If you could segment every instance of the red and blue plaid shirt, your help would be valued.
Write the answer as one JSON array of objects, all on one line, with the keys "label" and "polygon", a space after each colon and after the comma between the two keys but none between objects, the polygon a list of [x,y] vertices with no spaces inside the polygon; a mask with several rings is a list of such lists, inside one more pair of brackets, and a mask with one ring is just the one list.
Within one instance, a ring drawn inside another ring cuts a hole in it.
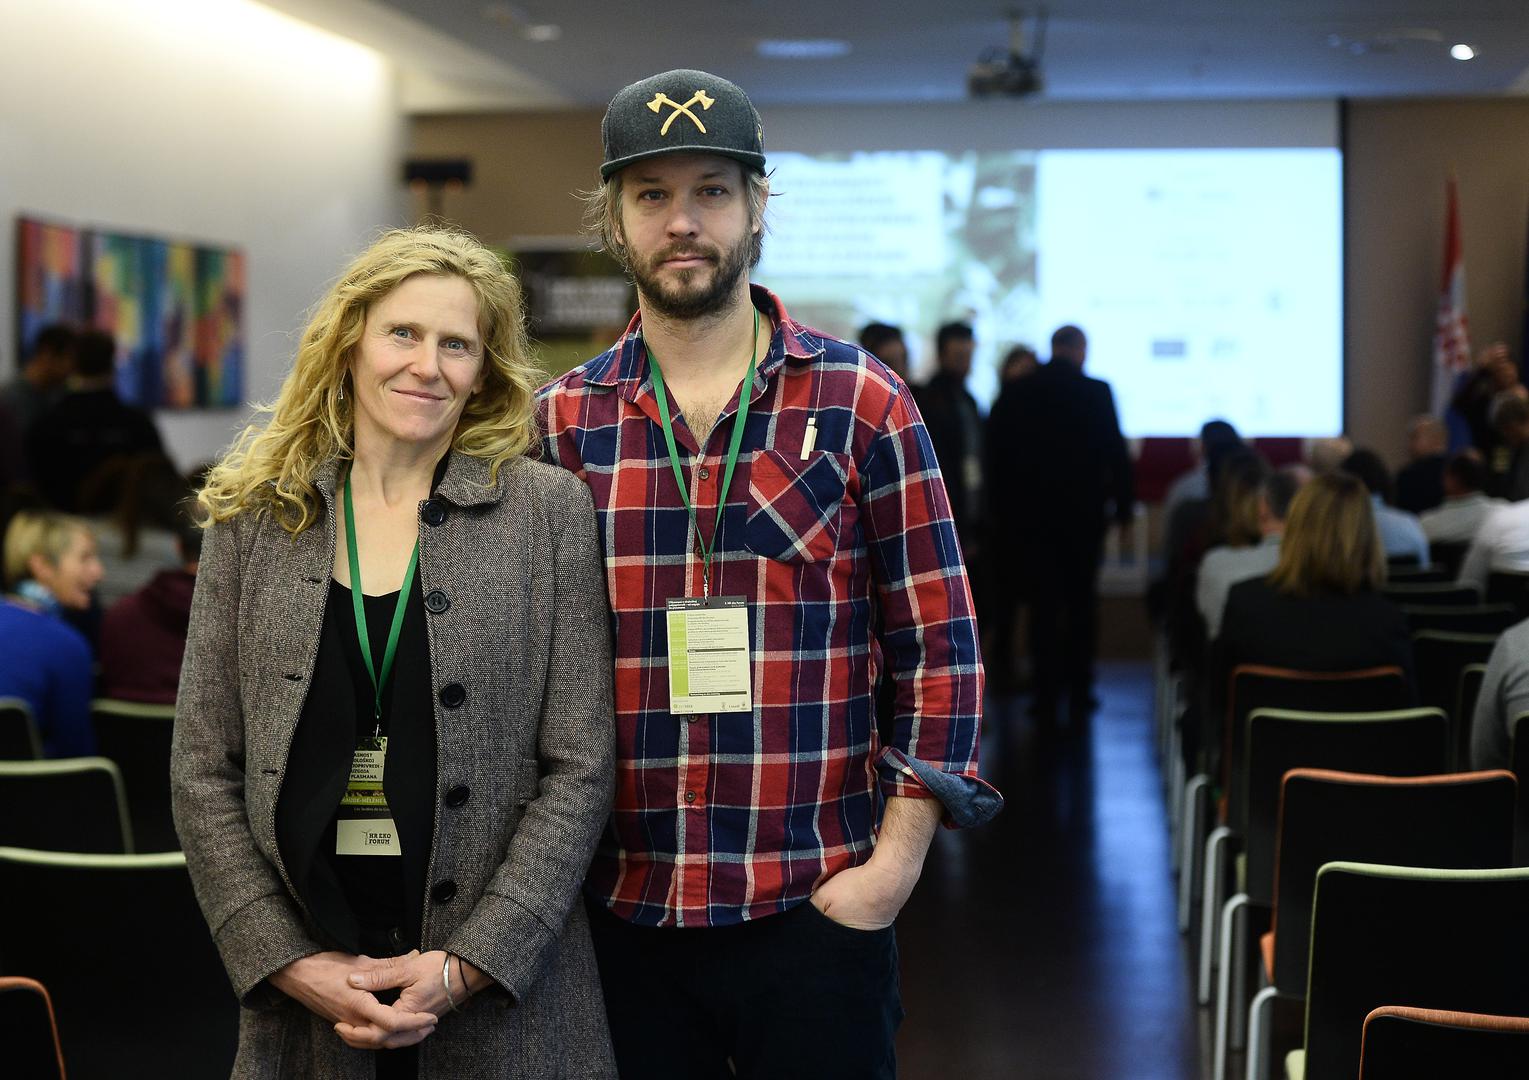
[{"label": "red and blue plaid shirt", "polygon": [[[671,418],[699,529],[708,537],[718,528],[711,594],[748,598],[754,712],[677,717],[668,710],[666,600],[703,594],[697,538],[670,465],[637,316],[615,347],[543,388],[540,396],[545,458],[577,473],[594,491],[614,623],[617,784],[613,814],[593,861],[586,888],[623,919],[650,926],[722,926],[787,910],[829,877],[870,857],[882,796],[938,797],[948,825],[975,825],[997,813],[1002,798],[976,774],[983,677],[971,597],[944,487],[928,437],[906,386],[872,356],[793,322],[775,296],[755,286],[753,300],[775,324],[770,347],[757,372],[732,490],[719,492],[737,399],[722,413],[703,449],[676,411]],[[895,738],[879,746],[872,691],[884,662],[896,685]],[[816,419],[816,445],[803,456],[808,417]]]}]

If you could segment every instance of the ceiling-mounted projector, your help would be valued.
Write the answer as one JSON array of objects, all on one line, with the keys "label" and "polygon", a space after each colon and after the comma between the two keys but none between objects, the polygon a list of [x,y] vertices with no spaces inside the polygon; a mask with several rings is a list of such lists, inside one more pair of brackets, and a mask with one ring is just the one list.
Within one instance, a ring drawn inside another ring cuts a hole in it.
[{"label": "ceiling-mounted projector", "polygon": [[1010,12],[1010,44],[1006,51],[999,48],[990,49],[969,69],[967,82],[970,96],[976,98],[1001,97],[1026,97],[1042,92],[1044,81],[1041,68],[1047,13],[1043,8],[1035,16],[1036,47],[1032,53],[1025,52],[1022,11]]}]

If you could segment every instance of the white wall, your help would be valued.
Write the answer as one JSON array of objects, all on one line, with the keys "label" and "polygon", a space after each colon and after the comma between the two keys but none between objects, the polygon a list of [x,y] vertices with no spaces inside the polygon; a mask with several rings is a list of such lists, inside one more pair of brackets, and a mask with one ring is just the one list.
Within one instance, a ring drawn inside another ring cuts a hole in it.
[{"label": "white wall", "polygon": [[[0,0],[0,38],[9,44],[0,71],[0,358],[0,372],[7,378],[15,364],[15,217],[20,215],[244,248],[248,273],[246,399],[269,399],[280,385],[303,314],[347,260],[378,228],[404,222],[405,195],[399,178],[404,134],[392,67],[376,53],[247,0]],[[184,467],[217,454],[247,417],[242,411],[160,412],[157,417],[173,457]]]}]

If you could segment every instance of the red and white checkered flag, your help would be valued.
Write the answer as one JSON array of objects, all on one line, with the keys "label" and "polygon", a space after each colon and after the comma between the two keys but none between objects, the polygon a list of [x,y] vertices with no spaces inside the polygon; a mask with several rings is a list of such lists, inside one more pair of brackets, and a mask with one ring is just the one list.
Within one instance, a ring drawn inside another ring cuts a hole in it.
[{"label": "red and white checkered flag", "polygon": [[1459,221],[1456,179],[1452,173],[1447,182],[1447,205],[1443,270],[1433,347],[1432,412],[1441,416],[1448,405],[1459,374],[1469,369],[1471,357],[1466,309],[1465,271]]}]

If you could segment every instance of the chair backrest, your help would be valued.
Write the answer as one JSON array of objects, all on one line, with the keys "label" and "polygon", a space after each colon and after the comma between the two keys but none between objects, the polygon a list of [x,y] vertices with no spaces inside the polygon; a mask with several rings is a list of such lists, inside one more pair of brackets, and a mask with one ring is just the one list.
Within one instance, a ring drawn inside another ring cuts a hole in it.
[{"label": "chair backrest", "polygon": [[[1274,891],[1274,985],[1282,992],[1299,996],[1305,992],[1312,901],[1318,869],[1327,862],[1344,861],[1457,868],[1486,868],[1510,865],[1516,785],[1512,773],[1500,770],[1403,778],[1306,768],[1288,771],[1283,779],[1276,844]],[[1248,848],[1249,878],[1253,876],[1255,852]]]},{"label": "chair backrest", "polygon": [[[231,1071],[237,1039],[238,1004],[195,898],[183,854],[125,855],[82,855],[0,847],[0,925],[8,929],[0,939],[0,961],[6,970],[26,970],[48,986],[56,1010],[66,1060],[79,1075],[119,1075],[122,1060],[152,1061],[155,1076],[227,1076]],[[131,972],[131,986],[102,988],[102,971]],[[166,1002],[174,1002],[174,1037],[166,1033]],[[108,995],[110,1008],[102,1008],[103,994]]]},{"label": "chair backrest", "polygon": [[1229,820],[1235,824],[1245,821],[1245,799],[1240,785],[1248,717],[1260,707],[1322,712],[1367,712],[1406,708],[1416,704],[1414,692],[1401,669],[1395,665],[1339,672],[1313,672],[1259,665],[1238,665],[1230,676],[1221,778],[1227,798]]},{"label": "chair backrest", "polygon": [[[1510,767],[1522,784],[1529,785],[1529,713],[1523,713],[1513,718],[1510,725],[1511,741]],[[1515,853],[1515,865],[1529,865],[1529,791],[1525,791],[1520,797],[1517,807]]]},{"label": "chair backrest", "polygon": [[[1349,1080],[1358,1073],[1364,1018],[1378,1006],[1403,1001],[1422,1008],[1445,1008],[1496,1015],[1529,1015],[1529,917],[1529,868],[1445,870],[1333,861],[1317,874],[1306,1001],[1305,1080]],[[1451,1070],[1447,1076],[1472,1075]]]},{"label": "chair backrest", "polygon": [[1384,595],[1399,605],[1431,605],[1462,606],[1473,605],[1481,602],[1481,597],[1476,587],[1458,585],[1452,582],[1415,584],[1405,583],[1388,583],[1383,590]]},{"label": "chair backrest", "polygon": [[64,1080],[64,1065],[52,1003],[45,986],[33,979],[13,976],[0,976],[0,1038],[6,1075],[31,1080]]},{"label": "chair backrest", "polygon": [[1382,1006],[1371,1011],[1364,1021],[1359,1080],[1433,1080],[1440,1077],[1468,1077],[1472,1080],[1520,1080],[1529,1075],[1529,1017],[1510,1017],[1398,1006]]},{"label": "chair backrest", "polygon": [[1402,604],[1400,608],[1406,618],[1409,631],[1436,630],[1480,634],[1499,634],[1519,620],[1517,610],[1512,604],[1482,604],[1459,606]]},{"label": "chair backrest", "polygon": [[1257,709],[1248,721],[1248,746],[1243,775],[1243,788],[1248,794],[1246,819],[1232,827],[1244,837],[1248,854],[1246,892],[1256,902],[1272,904],[1279,799],[1284,775],[1292,769],[1315,768],[1398,777],[1415,777],[1442,773],[1448,769],[1449,721],[1441,710],[1420,708],[1370,713],[1324,713]]},{"label": "chair backrest", "polygon": [[114,763],[101,757],[21,762],[0,762],[0,844],[54,851],[123,854],[133,852],[134,841],[121,775]]},{"label": "chair backrest", "polygon": [[1445,571],[1452,579],[1457,575],[1469,547],[1469,541],[1436,541],[1430,544],[1431,562]]},{"label": "chair backrest", "polygon": [[[1450,710],[1456,708],[1461,672],[1472,664],[1487,662],[1498,635],[1435,630],[1421,630],[1412,634],[1414,662],[1420,704]],[[1456,727],[1456,745],[1453,751],[1457,762],[1466,760],[1470,727],[1469,718],[1460,717]]]},{"label": "chair backrest", "polygon": [[1387,585],[1452,584],[1456,575],[1444,568],[1436,566],[1425,568],[1416,565],[1388,567]]},{"label": "chair backrest", "polygon": [[1514,604],[1522,615],[1529,616],[1529,572],[1521,571],[1492,571],[1489,576],[1486,593],[1486,599],[1492,602],[1505,602]]},{"label": "chair backrest", "polygon": [[1420,567],[1421,561],[1417,554],[1392,554],[1387,556],[1387,563],[1388,569],[1407,569]]},{"label": "chair backrest", "polygon": [[0,699],[0,760],[36,760],[42,756],[40,736],[29,705],[24,699],[5,697]]},{"label": "chair backrest", "polygon": [[169,771],[174,715],[174,705],[153,705],[107,699],[95,699],[91,707],[99,754],[115,762],[122,773],[137,846],[139,851],[166,851],[179,849],[172,818]]}]

